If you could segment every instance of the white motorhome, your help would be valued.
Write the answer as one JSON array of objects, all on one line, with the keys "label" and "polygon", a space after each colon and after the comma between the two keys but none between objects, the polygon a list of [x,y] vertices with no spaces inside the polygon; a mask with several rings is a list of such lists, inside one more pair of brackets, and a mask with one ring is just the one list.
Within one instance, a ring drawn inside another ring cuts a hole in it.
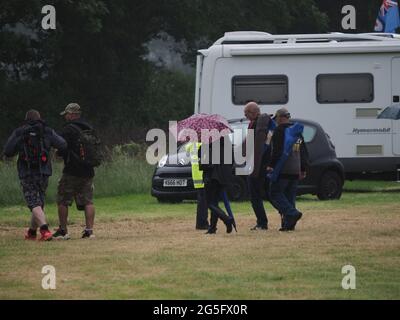
[{"label": "white motorhome", "polygon": [[198,52],[197,61],[195,107],[195,113],[218,113],[229,119],[243,117],[244,106],[249,100],[258,102],[263,112],[273,114],[279,107],[286,107],[294,117],[313,120],[319,123],[330,136],[336,147],[337,155],[344,165],[347,174],[367,172],[396,172],[400,164],[400,120],[390,120],[376,119],[377,115],[384,107],[400,101],[400,35],[390,34],[344,34],[340,33],[291,35],[273,35],[262,32],[229,32],[218,40],[209,48]]}]

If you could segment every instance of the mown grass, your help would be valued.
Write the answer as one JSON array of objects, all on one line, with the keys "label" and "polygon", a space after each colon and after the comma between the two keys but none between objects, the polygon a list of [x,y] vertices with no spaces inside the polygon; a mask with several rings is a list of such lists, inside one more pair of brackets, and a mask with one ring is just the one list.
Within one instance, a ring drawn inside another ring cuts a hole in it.
[{"label": "mown grass", "polygon": [[[310,195],[299,197],[298,204],[304,216],[295,233],[285,234],[278,233],[279,218],[270,205],[266,203],[271,229],[267,232],[250,232],[249,228],[255,221],[249,202],[232,203],[239,232],[227,236],[221,223],[217,235],[209,237],[194,229],[196,204],[192,201],[176,204],[161,204],[149,195],[152,174],[154,169],[141,158],[119,155],[96,171],[95,185],[96,229],[97,238],[92,242],[79,239],[83,224],[83,214],[72,207],[70,211],[70,232],[73,239],[66,242],[34,243],[22,241],[23,231],[29,222],[29,214],[22,199],[14,163],[0,163],[0,299],[400,299],[400,185],[395,182],[347,181],[344,194],[339,201],[322,202]],[[56,163],[48,191],[46,213],[51,227],[57,226],[57,214],[54,202],[57,182],[62,169],[62,163]],[[57,288],[54,292],[41,289],[41,267],[49,264],[55,266],[57,271]],[[341,289],[341,268],[347,264],[355,265],[357,272],[357,289],[348,291]]]},{"label": "mown grass", "polygon": [[344,186],[344,190],[348,192],[400,192],[400,183],[395,181],[381,181],[361,180],[356,180],[352,181],[346,181]]},{"label": "mown grass", "polygon": [[[22,240],[23,228],[28,222],[29,214],[22,205],[0,207],[0,299],[251,299],[400,299],[400,275],[398,266],[400,262],[400,193],[371,192],[367,193],[345,193],[340,201],[321,202],[312,196],[302,196],[297,203],[304,216],[295,233],[283,234],[278,232],[279,218],[270,205],[266,205],[270,222],[270,230],[266,232],[252,232],[248,229],[255,221],[249,202],[232,203],[238,225],[238,233],[227,235],[221,222],[216,236],[208,236],[194,229],[196,205],[193,201],[180,204],[160,204],[147,194],[126,195],[113,197],[97,198],[96,239],[91,242],[79,239],[84,217],[72,207],[70,232],[73,239],[67,242],[27,243]],[[55,266],[57,273],[57,290],[47,292],[41,288],[41,268],[48,264]],[[342,275],[341,268],[348,264],[354,265],[357,272],[357,289],[348,291],[341,288]],[[57,223],[55,206],[51,204],[47,208],[47,213],[52,227]]]}]

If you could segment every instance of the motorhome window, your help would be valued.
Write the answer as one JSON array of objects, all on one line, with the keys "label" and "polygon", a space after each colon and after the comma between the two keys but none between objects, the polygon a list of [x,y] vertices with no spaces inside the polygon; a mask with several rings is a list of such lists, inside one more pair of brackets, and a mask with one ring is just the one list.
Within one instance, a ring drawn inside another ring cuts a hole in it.
[{"label": "motorhome window", "polygon": [[363,156],[364,155],[382,155],[383,153],[383,146],[381,145],[357,145],[357,155]]},{"label": "motorhome window", "polygon": [[232,80],[232,100],[235,105],[244,105],[250,101],[254,101],[260,104],[286,104],[288,101],[288,78],[284,75],[263,75],[261,76],[235,76]]},{"label": "motorhome window", "polygon": [[368,103],[373,101],[374,97],[374,83],[372,74],[321,74],[317,76],[317,101],[322,104],[327,103]]},{"label": "motorhome window", "polygon": [[314,138],[316,134],[317,129],[316,128],[311,126],[305,125],[304,127],[303,134],[304,142],[307,143],[311,142]]},{"label": "motorhome window", "polygon": [[381,110],[380,108],[357,108],[356,111],[356,118],[371,118],[375,119],[378,115]]}]

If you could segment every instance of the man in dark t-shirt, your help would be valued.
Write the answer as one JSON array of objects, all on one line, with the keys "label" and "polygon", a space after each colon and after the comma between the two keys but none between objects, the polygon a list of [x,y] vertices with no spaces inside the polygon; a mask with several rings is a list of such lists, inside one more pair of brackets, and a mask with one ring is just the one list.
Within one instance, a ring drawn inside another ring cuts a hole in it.
[{"label": "man in dark t-shirt", "polygon": [[77,209],[85,212],[86,227],[82,234],[82,238],[94,238],[93,230],[95,213],[95,208],[93,202],[93,179],[95,175],[94,168],[90,166],[81,163],[78,158],[80,150],[78,141],[80,134],[80,130],[92,130],[92,126],[81,119],[81,111],[80,106],[76,103],[70,103],[61,114],[67,122],[59,134],[67,141],[68,149],[64,152],[59,152],[59,154],[64,160],[64,164],[63,175],[59,182],[58,187],[57,199],[59,220],[60,225],[58,230],[53,235],[53,239],[59,239],[66,240],[70,238],[67,229],[68,209],[75,199]]}]

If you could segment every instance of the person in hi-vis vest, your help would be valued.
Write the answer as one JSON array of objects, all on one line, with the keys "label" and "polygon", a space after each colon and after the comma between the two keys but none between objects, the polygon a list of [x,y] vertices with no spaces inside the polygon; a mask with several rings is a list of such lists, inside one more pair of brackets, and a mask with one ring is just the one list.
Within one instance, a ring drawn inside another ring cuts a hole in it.
[{"label": "person in hi-vis vest", "polygon": [[193,183],[194,187],[197,191],[197,208],[196,225],[196,229],[201,230],[208,230],[209,226],[208,219],[208,207],[206,199],[205,191],[204,187],[203,174],[199,167],[198,151],[201,145],[202,144],[198,142],[194,143],[190,142],[186,145],[185,149],[188,155],[190,155],[192,174]]}]

